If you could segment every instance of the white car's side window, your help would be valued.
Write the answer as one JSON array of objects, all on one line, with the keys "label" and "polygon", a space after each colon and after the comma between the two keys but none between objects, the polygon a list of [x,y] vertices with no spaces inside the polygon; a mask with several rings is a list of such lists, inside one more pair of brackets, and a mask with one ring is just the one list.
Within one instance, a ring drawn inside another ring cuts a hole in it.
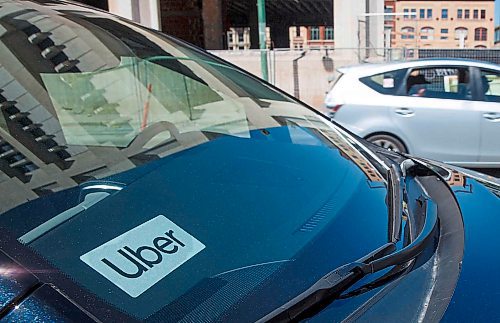
[{"label": "white car's side window", "polygon": [[484,101],[491,102],[500,102],[500,72],[491,71],[487,70],[481,70],[481,87],[484,94]]},{"label": "white car's side window", "polygon": [[422,97],[444,99],[456,99],[465,100],[472,99],[470,83],[470,73],[467,67],[432,67],[430,68],[421,68],[412,70],[406,80],[406,92],[407,96]]},{"label": "white car's side window", "polygon": [[407,69],[402,69],[398,70],[390,71],[361,78],[360,81],[369,87],[378,92],[383,94],[394,95],[398,94],[403,83],[406,73]]}]

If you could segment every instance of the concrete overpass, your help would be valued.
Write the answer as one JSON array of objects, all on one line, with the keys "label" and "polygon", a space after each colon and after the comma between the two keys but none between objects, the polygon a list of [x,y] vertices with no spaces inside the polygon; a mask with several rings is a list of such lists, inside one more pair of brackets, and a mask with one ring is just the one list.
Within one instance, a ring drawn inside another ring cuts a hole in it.
[{"label": "concrete overpass", "polygon": [[[251,27],[251,43],[253,48],[258,48],[258,32],[256,0],[107,0],[109,2],[93,0],[79,0],[81,2],[100,7],[153,28],[160,29],[168,33],[207,49],[224,49],[225,43],[225,34],[229,27]],[[334,25],[335,35],[336,48],[354,48],[367,45],[374,47],[383,47],[383,23],[383,19],[365,18],[364,13],[384,13],[384,0],[266,0],[267,24],[271,31],[271,37],[274,43],[275,47],[282,48],[289,46],[288,26],[300,25],[305,26]]]}]

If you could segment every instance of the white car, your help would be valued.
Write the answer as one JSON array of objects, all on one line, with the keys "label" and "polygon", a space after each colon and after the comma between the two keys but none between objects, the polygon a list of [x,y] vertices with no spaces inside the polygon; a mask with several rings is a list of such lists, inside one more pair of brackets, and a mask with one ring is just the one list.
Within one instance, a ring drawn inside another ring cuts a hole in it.
[{"label": "white car", "polygon": [[366,64],[338,69],[340,76],[327,95],[325,102],[330,115],[337,122],[369,141],[389,149],[468,167],[500,167],[500,66],[492,63],[458,59],[428,59],[384,64]]}]

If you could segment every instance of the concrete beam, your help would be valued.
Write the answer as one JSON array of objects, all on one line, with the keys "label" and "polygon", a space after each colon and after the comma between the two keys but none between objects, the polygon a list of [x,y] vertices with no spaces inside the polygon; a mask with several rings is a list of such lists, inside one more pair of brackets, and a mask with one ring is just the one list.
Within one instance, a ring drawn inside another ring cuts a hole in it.
[{"label": "concrete beam", "polygon": [[141,24],[147,27],[159,30],[161,29],[160,16],[159,4],[159,0],[108,0],[109,11],[112,13],[131,20]]},{"label": "concrete beam", "polygon": [[132,0],[108,0],[109,11],[114,14],[118,15],[127,19],[134,20],[133,8],[132,4]]}]

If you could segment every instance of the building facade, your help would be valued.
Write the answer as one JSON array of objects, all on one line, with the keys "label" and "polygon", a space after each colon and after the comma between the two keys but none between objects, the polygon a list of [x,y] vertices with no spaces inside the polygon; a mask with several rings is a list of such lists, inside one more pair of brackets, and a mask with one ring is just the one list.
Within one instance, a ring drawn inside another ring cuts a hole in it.
[{"label": "building facade", "polygon": [[395,16],[392,15],[396,13],[395,11],[396,5],[395,6],[396,0],[384,0],[384,11],[387,15],[384,18],[384,35],[385,33],[384,42],[384,47],[395,47],[395,35],[394,30],[395,32],[396,23]]},{"label": "building facade", "polygon": [[494,14],[495,0],[442,1],[422,0],[400,0],[395,2],[395,11],[403,15],[394,16],[394,29],[392,33],[392,45],[395,47],[418,48],[492,48],[494,44]]},{"label": "building facade", "polygon": [[334,30],[333,26],[293,26],[289,28],[290,49],[301,50],[313,49],[332,48],[334,47]]},{"label": "building facade", "polygon": [[[227,50],[247,50],[251,49],[251,27],[237,27],[239,28],[230,27],[227,33]],[[272,41],[271,37],[270,28],[266,26],[266,48],[272,48]]]}]

